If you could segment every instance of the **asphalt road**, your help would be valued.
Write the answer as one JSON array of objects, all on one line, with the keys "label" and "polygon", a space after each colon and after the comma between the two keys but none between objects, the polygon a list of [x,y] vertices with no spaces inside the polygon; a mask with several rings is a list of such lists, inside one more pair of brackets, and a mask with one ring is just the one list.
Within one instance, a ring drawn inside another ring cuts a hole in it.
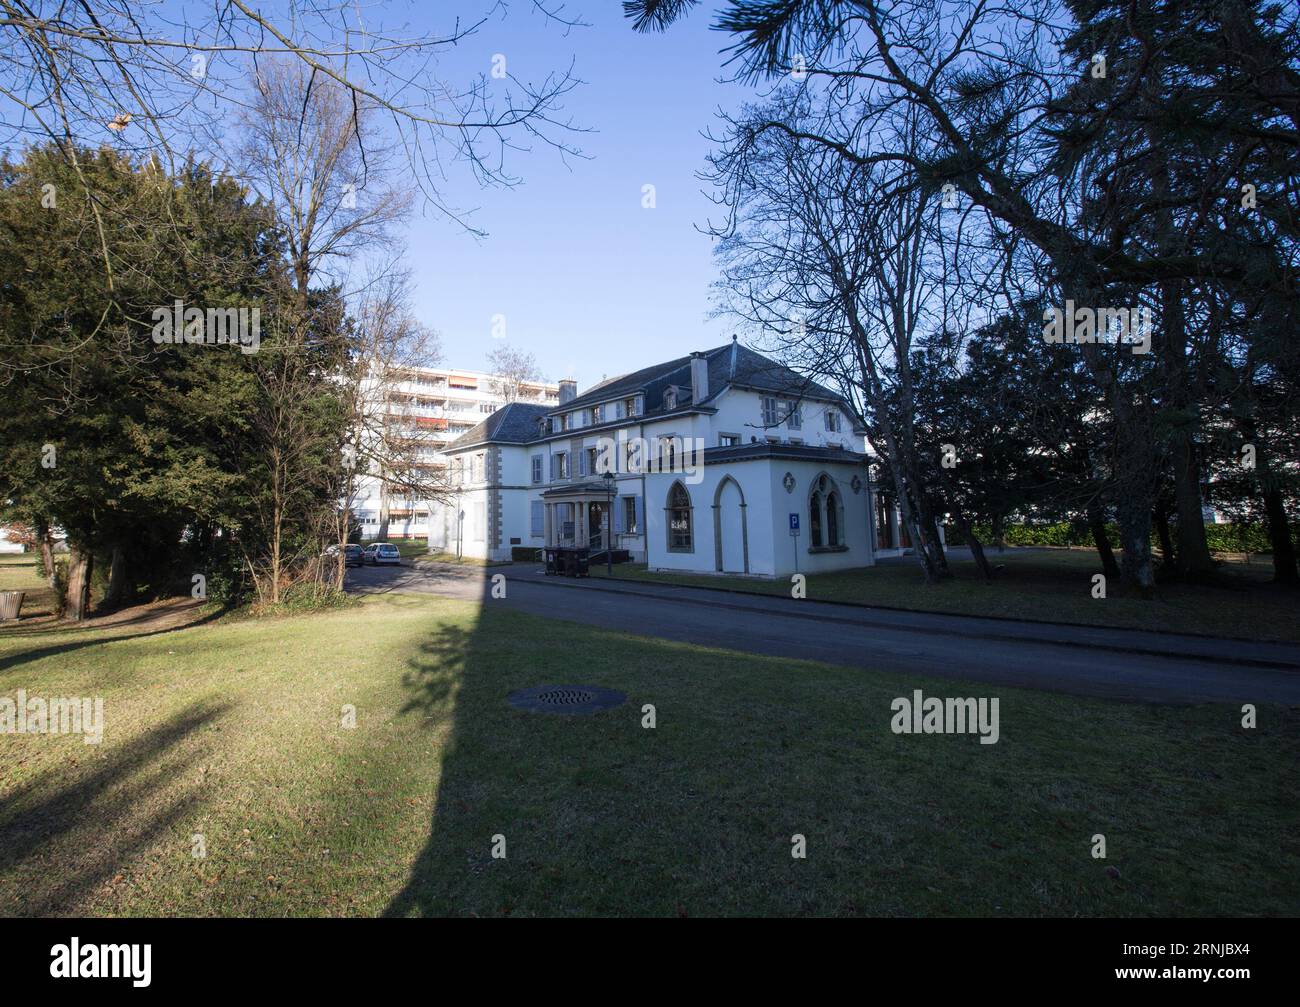
[{"label": "asphalt road", "polygon": [[[751,653],[819,661],[867,670],[907,673],[1084,695],[1156,702],[1243,702],[1300,704],[1300,646],[873,609],[641,583],[547,577],[530,563],[506,567],[444,566],[369,567],[349,570],[348,589],[363,593],[400,592],[429,593],[499,605],[534,614],[628,632]],[[504,574],[506,598],[491,599],[489,577]]]}]

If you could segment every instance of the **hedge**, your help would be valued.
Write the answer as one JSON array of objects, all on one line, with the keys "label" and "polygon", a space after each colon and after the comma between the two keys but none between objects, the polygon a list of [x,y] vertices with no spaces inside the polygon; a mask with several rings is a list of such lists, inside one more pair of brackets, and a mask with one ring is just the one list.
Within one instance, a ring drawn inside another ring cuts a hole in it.
[{"label": "hedge", "polygon": [[[1015,546],[1094,546],[1091,530],[1086,524],[1074,522],[1059,522],[1048,524],[1013,524],[1005,526],[1003,539],[1005,544]],[[1268,553],[1272,551],[1266,528],[1259,524],[1229,524],[1207,524],[1205,528],[1208,546],[1212,552],[1235,552]],[[964,545],[962,537],[954,526],[944,526],[947,543],[954,545]],[[981,542],[986,545],[993,541],[991,526],[977,524],[975,531]],[[1117,526],[1113,522],[1106,525],[1107,536],[1113,549],[1121,548]],[[1159,548],[1158,537],[1153,529],[1152,547]]]}]

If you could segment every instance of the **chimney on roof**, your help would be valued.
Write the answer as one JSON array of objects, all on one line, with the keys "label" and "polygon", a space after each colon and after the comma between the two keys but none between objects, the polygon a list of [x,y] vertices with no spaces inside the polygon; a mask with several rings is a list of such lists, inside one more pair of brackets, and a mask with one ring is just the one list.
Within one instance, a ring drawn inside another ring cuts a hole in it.
[{"label": "chimney on roof", "polygon": [[577,397],[577,383],[575,379],[567,378],[562,379],[558,382],[559,390],[559,403],[564,404],[571,401]]},{"label": "chimney on roof", "polygon": [[729,376],[733,379],[735,378],[737,358],[737,354],[738,342],[737,337],[733,332],[733,339],[731,347]]},{"label": "chimney on roof", "polygon": [[700,350],[691,353],[690,364],[691,385],[692,393],[692,401],[697,404],[707,398],[709,394],[708,381],[708,366],[706,354]]}]

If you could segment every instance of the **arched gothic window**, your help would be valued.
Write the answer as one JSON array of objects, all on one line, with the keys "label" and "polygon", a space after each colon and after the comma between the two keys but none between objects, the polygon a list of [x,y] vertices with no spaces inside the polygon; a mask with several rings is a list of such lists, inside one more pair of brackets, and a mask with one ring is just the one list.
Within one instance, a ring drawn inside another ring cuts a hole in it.
[{"label": "arched gothic window", "polygon": [[809,548],[844,547],[843,529],[844,525],[842,497],[834,480],[824,474],[815,480],[809,498]]},{"label": "arched gothic window", "polygon": [[668,550],[675,552],[693,552],[693,533],[692,510],[689,494],[681,482],[674,482],[669,492],[667,503],[668,533]]}]

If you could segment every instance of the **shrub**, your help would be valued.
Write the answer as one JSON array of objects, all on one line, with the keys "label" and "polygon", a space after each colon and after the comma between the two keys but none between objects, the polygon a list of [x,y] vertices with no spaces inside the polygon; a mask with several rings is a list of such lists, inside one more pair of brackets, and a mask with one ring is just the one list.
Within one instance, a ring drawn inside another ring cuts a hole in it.
[{"label": "shrub", "polygon": [[334,610],[348,608],[360,604],[360,599],[327,585],[312,581],[304,581],[289,586],[284,592],[278,604],[255,604],[251,610],[257,616],[292,615],[306,612]]},{"label": "shrub", "polygon": [[[1094,543],[1091,532],[1087,525],[1080,522],[1059,522],[1039,524],[1011,524],[1004,527],[1004,543],[1014,546],[1092,547]],[[1206,529],[1207,541],[1211,552],[1237,552],[1268,553],[1272,551],[1267,531],[1261,524],[1207,524]],[[954,526],[945,526],[945,540],[952,545],[965,545],[964,539]],[[974,531],[986,548],[993,540],[991,526],[978,524]],[[1117,525],[1110,523],[1105,528],[1112,548],[1119,549],[1120,543]],[[1153,528],[1152,537],[1152,548],[1159,548],[1158,538]]]}]

